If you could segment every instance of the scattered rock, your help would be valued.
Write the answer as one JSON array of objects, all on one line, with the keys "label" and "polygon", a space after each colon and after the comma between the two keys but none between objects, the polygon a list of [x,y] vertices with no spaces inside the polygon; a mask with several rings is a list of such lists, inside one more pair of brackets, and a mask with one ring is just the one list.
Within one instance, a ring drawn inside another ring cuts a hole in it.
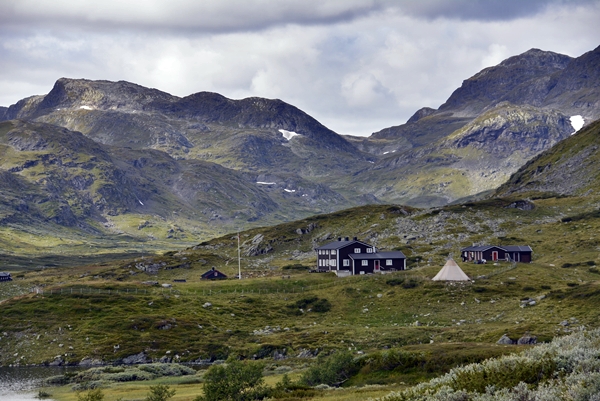
[{"label": "scattered rock", "polygon": [[505,334],[497,341],[497,344],[510,345],[514,344],[516,343]]},{"label": "scattered rock", "polygon": [[202,307],[205,308],[209,308],[213,305],[209,302],[207,302],[203,304]]},{"label": "scattered rock", "polygon": [[151,359],[143,352],[138,353],[140,354],[131,355],[126,357],[122,359],[121,363],[129,365],[134,364],[138,364],[151,363]]},{"label": "scattered rock", "polygon": [[528,334],[527,334],[523,336],[517,341],[517,344],[522,345],[532,345],[537,343],[537,338],[536,336],[532,336]]},{"label": "scattered rock", "polygon": [[103,365],[103,363],[101,360],[97,359],[93,359],[90,357],[86,357],[80,361],[78,365],[83,367],[98,366]]},{"label": "scattered rock", "polygon": [[312,350],[304,349],[300,349],[300,353],[297,356],[297,358],[311,358],[315,357],[318,353],[318,350],[310,351]]}]

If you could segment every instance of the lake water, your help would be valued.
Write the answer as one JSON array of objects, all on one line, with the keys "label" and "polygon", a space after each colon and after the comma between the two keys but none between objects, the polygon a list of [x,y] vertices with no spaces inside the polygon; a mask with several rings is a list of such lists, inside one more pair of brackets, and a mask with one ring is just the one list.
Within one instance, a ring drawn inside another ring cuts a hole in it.
[{"label": "lake water", "polygon": [[38,393],[37,388],[40,387],[43,379],[49,377],[62,374],[68,370],[73,370],[73,368],[55,367],[0,367],[0,401],[39,401],[36,397]]}]

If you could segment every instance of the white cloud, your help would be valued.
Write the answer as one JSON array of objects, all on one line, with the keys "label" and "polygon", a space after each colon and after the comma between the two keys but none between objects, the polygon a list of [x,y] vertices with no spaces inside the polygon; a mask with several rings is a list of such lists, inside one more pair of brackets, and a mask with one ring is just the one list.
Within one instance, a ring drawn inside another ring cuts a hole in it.
[{"label": "white cloud", "polygon": [[392,125],[404,123],[415,111],[424,106],[438,108],[462,82],[482,69],[534,47],[577,56],[596,47],[600,36],[600,2],[536,2],[528,8],[516,2],[507,2],[510,12],[493,18],[497,1],[482,2],[472,11],[460,10],[453,1],[438,8],[439,0],[430,0],[417,7],[413,1],[321,1],[314,0],[275,2],[264,0],[230,1],[127,1],[5,0],[0,3],[0,86],[0,105],[7,106],[27,96],[47,93],[59,77],[118,80],[126,80],[181,96],[201,91],[214,91],[231,98],[254,96],[279,98],[300,108],[340,134],[366,135]]}]

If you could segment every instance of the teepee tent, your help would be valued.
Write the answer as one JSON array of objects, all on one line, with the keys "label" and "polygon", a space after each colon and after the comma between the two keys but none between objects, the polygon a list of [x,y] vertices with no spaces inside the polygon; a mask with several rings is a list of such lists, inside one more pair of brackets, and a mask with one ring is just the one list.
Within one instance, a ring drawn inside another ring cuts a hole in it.
[{"label": "teepee tent", "polygon": [[432,280],[435,281],[466,281],[470,280],[469,278],[452,258],[449,258],[444,266]]}]

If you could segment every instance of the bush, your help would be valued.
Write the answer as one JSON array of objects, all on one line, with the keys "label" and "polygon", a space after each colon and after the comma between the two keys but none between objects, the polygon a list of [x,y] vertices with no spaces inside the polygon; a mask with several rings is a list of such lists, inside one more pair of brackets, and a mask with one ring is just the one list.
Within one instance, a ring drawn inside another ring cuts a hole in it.
[{"label": "bush", "polygon": [[358,372],[358,368],[351,353],[347,351],[335,352],[330,357],[319,356],[314,366],[305,371],[300,380],[303,383],[310,386],[315,386],[319,384],[325,384],[336,387],[341,385],[353,375]]},{"label": "bush", "polygon": [[150,391],[146,397],[144,401],[166,401],[174,396],[176,391],[174,390],[170,390],[170,386],[159,384],[154,386],[150,386]]},{"label": "bush", "polygon": [[197,396],[194,401],[218,401],[223,400],[242,401],[263,399],[269,395],[269,389],[265,386],[262,372],[265,365],[254,362],[243,362],[230,357],[225,365],[213,365],[207,371],[204,376],[204,396]]},{"label": "bush", "polygon": [[77,397],[78,401],[101,401],[104,399],[104,395],[102,391],[99,388],[88,391],[84,396],[80,393],[77,394]]},{"label": "bush", "polygon": [[530,286],[526,286],[522,288],[523,291],[527,291],[529,292],[537,290],[535,288],[535,287]]},{"label": "bush", "polygon": [[515,356],[514,359],[508,358],[497,359],[492,362],[476,365],[470,365],[473,369],[465,369],[457,370],[451,386],[455,390],[462,390],[483,393],[487,387],[492,385],[498,388],[510,388],[516,386],[521,382],[529,384],[537,384],[550,378],[553,374],[556,368],[556,364],[552,359],[547,357],[539,359],[527,358]]},{"label": "bush", "polygon": [[395,286],[402,285],[404,282],[404,278],[392,278],[394,279],[390,279],[386,280],[386,284],[387,284],[391,286]]},{"label": "bush", "polygon": [[411,278],[411,279],[405,281],[402,285],[403,288],[408,289],[417,287],[419,283],[417,280]]},{"label": "bush", "polygon": [[570,282],[569,283],[568,281],[567,286],[571,287],[575,287],[578,286],[578,283]]},{"label": "bush", "polygon": [[550,290],[552,287],[548,285],[542,285],[541,288],[546,290]]},{"label": "bush", "polygon": [[596,264],[596,262],[594,261],[588,261],[585,263],[589,266],[595,266]]},{"label": "bush", "polygon": [[569,268],[573,266],[573,264],[569,263],[563,263],[561,267],[564,268]]},{"label": "bush", "polygon": [[597,268],[593,267],[592,267],[587,270],[591,273],[598,274],[599,272],[599,270]]},{"label": "bush", "polygon": [[310,268],[310,267],[302,265],[303,264],[293,264],[291,265],[287,265],[282,267],[282,270],[309,270]]},{"label": "bush", "polygon": [[174,376],[193,375],[197,372],[195,370],[189,367],[177,364],[157,363],[151,364],[145,364],[139,366],[139,370],[151,373],[157,376]]},{"label": "bush", "polygon": [[310,309],[315,312],[322,313],[327,312],[331,310],[331,303],[325,298],[319,298],[315,296],[304,298],[299,300],[293,304],[287,306],[291,313],[298,315],[302,314],[301,309],[305,310]]}]

